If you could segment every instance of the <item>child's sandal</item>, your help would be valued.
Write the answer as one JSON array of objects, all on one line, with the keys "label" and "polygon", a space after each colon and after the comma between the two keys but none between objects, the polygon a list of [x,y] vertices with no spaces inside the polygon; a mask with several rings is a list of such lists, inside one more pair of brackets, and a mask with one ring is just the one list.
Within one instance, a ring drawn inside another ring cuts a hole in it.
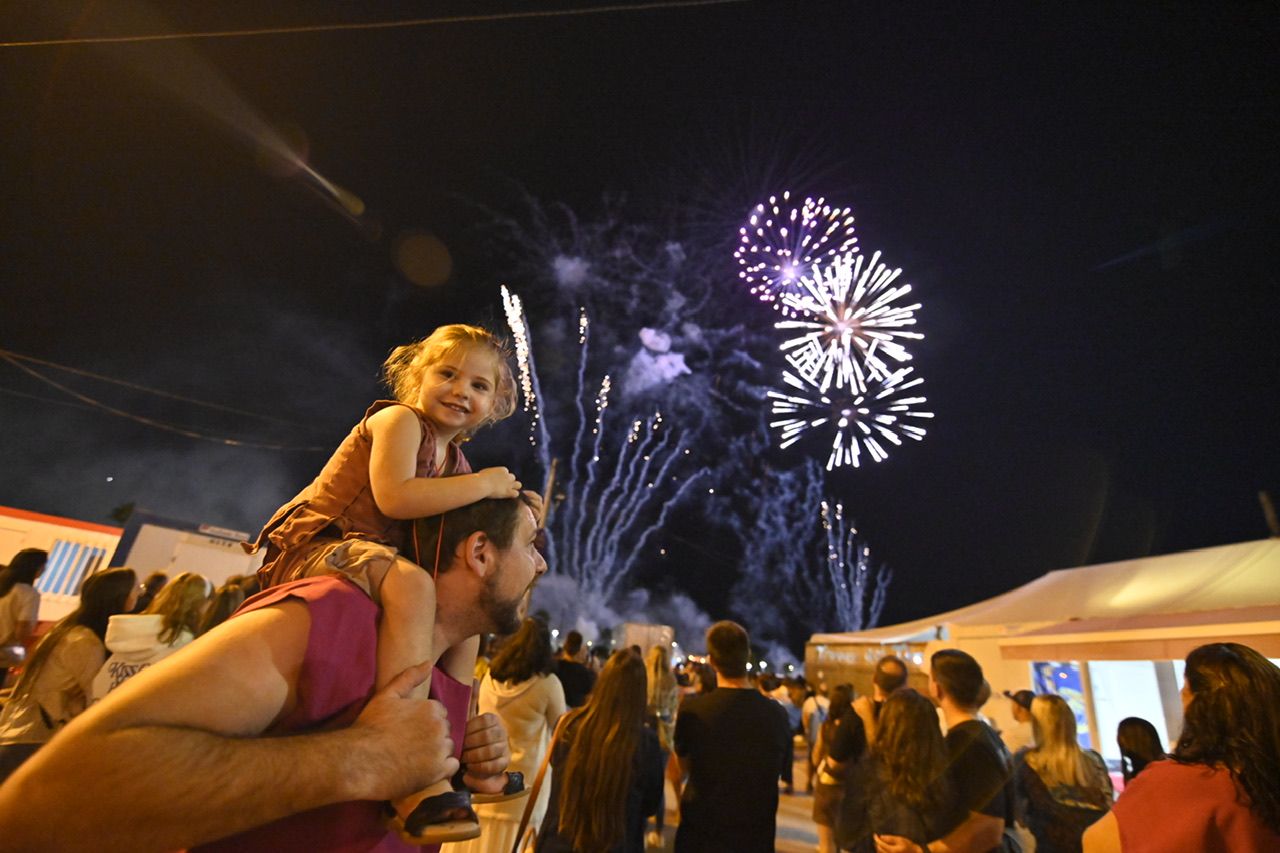
[{"label": "child's sandal", "polygon": [[470,840],[481,836],[481,829],[477,817],[472,807],[470,792],[455,790],[426,798],[419,803],[407,818],[401,819],[398,814],[391,817],[390,824],[403,841],[413,845],[430,845]]}]

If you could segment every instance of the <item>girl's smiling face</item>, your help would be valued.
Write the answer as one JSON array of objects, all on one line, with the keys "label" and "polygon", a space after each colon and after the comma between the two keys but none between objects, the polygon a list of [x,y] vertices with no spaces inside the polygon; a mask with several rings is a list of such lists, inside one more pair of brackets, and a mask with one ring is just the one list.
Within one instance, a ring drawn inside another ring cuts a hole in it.
[{"label": "girl's smiling face", "polygon": [[442,438],[449,440],[460,433],[472,431],[485,423],[493,412],[498,371],[497,356],[485,348],[473,346],[455,349],[425,368],[418,406],[433,424],[438,427]]}]

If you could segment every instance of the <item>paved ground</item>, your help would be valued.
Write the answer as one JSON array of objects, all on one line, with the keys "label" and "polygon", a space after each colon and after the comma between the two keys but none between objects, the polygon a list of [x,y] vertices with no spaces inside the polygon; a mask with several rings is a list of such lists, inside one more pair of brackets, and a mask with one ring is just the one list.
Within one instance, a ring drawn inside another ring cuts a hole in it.
[{"label": "paved ground", "polygon": [[[798,793],[794,795],[780,794],[777,818],[777,833],[774,847],[778,853],[814,853],[817,846],[816,828],[812,820],[812,797]],[[672,851],[675,831],[678,820],[676,816],[674,796],[669,783],[666,790],[667,813],[663,847],[648,847],[649,851]],[[794,770],[795,788],[797,792],[803,790],[807,772],[807,763],[803,751],[797,750]]]}]

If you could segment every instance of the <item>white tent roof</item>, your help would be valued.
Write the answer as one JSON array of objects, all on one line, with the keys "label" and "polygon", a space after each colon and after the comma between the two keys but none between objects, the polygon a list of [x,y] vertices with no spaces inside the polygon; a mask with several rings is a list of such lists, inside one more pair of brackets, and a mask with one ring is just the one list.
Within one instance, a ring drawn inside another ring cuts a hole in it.
[{"label": "white tent roof", "polygon": [[[884,644],[964,637],[1008,637],[1031,631],[1047,635],[1067,633],[1075,628],[1054,624],[1090,620],[1090,627],[1103,630],[1140,621],[1133,618],[1186,613],[1186,618],[1159,619],[1165,628],[1182,623],[1199,624],[1203,632],[1205,611],[1219,611],[1211,621],[1217,624],[1248,623],[1255,626],[1280,608],[1280,539],[1274,538],[1173,554],[1055,571],[1001,595],[962,608],[911,622],[853,633],[812,635],[810,643],[846,644],[851,643]],[[1280,620],[1272,619],[1276,632],[1280,632]]]}]

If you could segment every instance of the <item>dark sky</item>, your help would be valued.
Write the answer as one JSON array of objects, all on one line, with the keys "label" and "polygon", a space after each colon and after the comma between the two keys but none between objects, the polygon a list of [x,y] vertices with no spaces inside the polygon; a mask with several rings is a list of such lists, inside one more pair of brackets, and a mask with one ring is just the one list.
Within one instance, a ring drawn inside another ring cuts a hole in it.
[{"label": "dark sky", "polygon": [[[197,40],[188,66],[173,45],[1,47],[0,348],[283,420],[285,425],[153,398],[44,367],[48,375],[106,403],[205,432],[300,446],[333,446],[376,393],[376,363],[389,346],[440,322],[493,319],[501,270],[474,231],[481,204],[502,209],[515,185],[590,214],[607,193],[625,195],[639,214],[682,194],[672,181],[723,186],[727,195],[771,173],[855,209],[863,249],[884,248],[924,302],[918,360],[937,419],[929,437],[879,465],[832,478],[876,552],[897,571],[885,621],[913,618],[997,593],[1053,568],[1265,537],[1257,491],[1280,488],[1277,312],[1277,19],[1272,5],[744,3],[702,7],[368,30]],[[316,471],[325,454],[218,447],[68,404],[63,394],[0,362],[0,503],[98,521],[123,502],[248,531]],[[167,22],[131,20],[121,3],[51,3],[6,14],[1,41],[124,33],[237,29],[494,12],[524,7],[509,3],[163,4]],[[298,184],[263,173],[244,139],[202,114],[218,92],[187,67],[216,73],[251,112],[304,129],[312,166],[366,200],[386,231],[371,241]],[[412,227],[436,231],[454,251],[454,278],[437,292],[419,293],[396,277],[389,258],[390,237]],[[731,575],[686,553],[673,580],[647,568],[645,582],[684,587],[717,616]],[[477,440],[473,456],[501,464],[503,447]]]}]

